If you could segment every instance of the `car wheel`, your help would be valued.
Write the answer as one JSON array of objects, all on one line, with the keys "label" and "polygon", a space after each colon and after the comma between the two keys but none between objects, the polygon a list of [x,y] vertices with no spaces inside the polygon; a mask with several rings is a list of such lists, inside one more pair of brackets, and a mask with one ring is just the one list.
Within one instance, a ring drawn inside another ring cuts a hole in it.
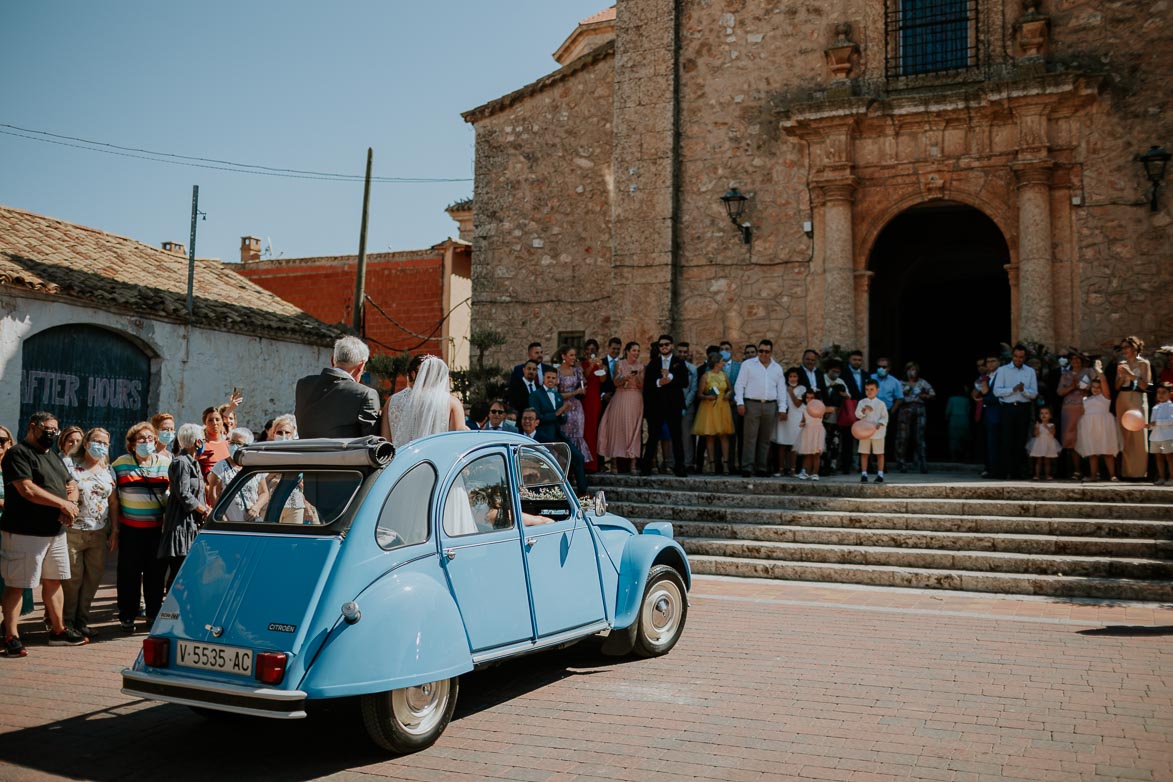
[{"label": "car wheel", "polygon": [[643,658],[667,654],[677,642],[684,628],[687,615],[686,591],[683,579],[675,569],[666,565],[659,565],[651,568],[640,607],[634,649],[635,653]]},{"label": "car wheel", "polygon": [[425,749],[436,741],[448,725],[454,711],[458,693],[458,678],[453,678],[381,693],[364,695],[361,700],[361,708],[364,724],[372,740],[384,749],[403,754]]}]

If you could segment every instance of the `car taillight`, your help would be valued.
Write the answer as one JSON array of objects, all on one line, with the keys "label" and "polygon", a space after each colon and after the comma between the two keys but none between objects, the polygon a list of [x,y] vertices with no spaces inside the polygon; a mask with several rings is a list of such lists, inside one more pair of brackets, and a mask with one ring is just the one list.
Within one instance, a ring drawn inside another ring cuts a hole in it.
[{"label": "car taillight", "polygon": [[255,664],[256,678],[261,682],[272,685],[280,684],[285,674],[287,658],[286,652],[261,652],[256,654]]},{"label": "car taillight", "polygon": [[154,667],[167,667],[169,663],[169,650],[170,644],[169,639],[157,637],[148,637],[143,640],[143,659],[145,664]]}]

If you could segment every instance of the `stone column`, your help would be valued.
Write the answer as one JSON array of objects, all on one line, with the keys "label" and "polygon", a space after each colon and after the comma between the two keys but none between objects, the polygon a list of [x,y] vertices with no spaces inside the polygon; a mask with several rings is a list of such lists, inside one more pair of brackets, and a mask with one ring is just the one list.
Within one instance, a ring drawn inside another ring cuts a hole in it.
[{"label": "stone column", "polygon": [[824,209],[824,324],[822,344],[826,345],[837,344],[844,347],[854,347],[857,338],[855,326],[855,290],[853,228],[853,205],[855,186],[854,178],[823,184],[821,188],[825,202]]},{"label": "stone column", "polygon": [[1052,253],[1051,200],[1050,188],[1052,161],[1038,160],[1011,166],[1016,174],[1018,194],[1018,273],[1019,283],[1017,339],[1041,343],[1055,349]]}]

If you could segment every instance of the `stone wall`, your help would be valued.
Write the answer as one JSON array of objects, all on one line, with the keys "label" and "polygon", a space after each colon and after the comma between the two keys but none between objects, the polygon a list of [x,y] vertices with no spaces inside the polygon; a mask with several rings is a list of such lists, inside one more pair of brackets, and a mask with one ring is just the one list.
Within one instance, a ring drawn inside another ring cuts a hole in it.
[{"label": "stone wall", "polygon": [[604,338],[622,325],[630,313],[617,312],[612,305],[612,210],[613,206],[612,145],[614,62],[609,44],[601,55],[590,55],[561,69],[573,75],[552,79],[539,88],[522,90],[464,115],[476,128],[473,258],[473,327],[497,329],[509,339],[506,345],[487,355],[487,361],[511,365],[524,356],[526,343],[537,339],[552,353],[559,331],[579,331]]}]

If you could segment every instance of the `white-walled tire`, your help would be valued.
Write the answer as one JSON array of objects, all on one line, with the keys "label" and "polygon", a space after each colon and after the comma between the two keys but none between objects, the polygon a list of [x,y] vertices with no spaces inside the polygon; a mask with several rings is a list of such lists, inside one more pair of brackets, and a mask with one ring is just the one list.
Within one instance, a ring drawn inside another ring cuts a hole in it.
[{"label": "white-walled tire", "polygon": [[417,686],[361,696],[361,711],[364,724],[372,740],[380,747],[401,754],[412,753],[429,747],[439,738],[451,720],[458,695],[459,679],[455,677]]},{"label": "white-walled tire", "polygon": [[639,610],[634,649],[635,654],[642,657],[653,657],[668,653],[679,640],[686,622],[688,605],[684,580],[675,569],[667,565],[656,565],[649,573]]}]

